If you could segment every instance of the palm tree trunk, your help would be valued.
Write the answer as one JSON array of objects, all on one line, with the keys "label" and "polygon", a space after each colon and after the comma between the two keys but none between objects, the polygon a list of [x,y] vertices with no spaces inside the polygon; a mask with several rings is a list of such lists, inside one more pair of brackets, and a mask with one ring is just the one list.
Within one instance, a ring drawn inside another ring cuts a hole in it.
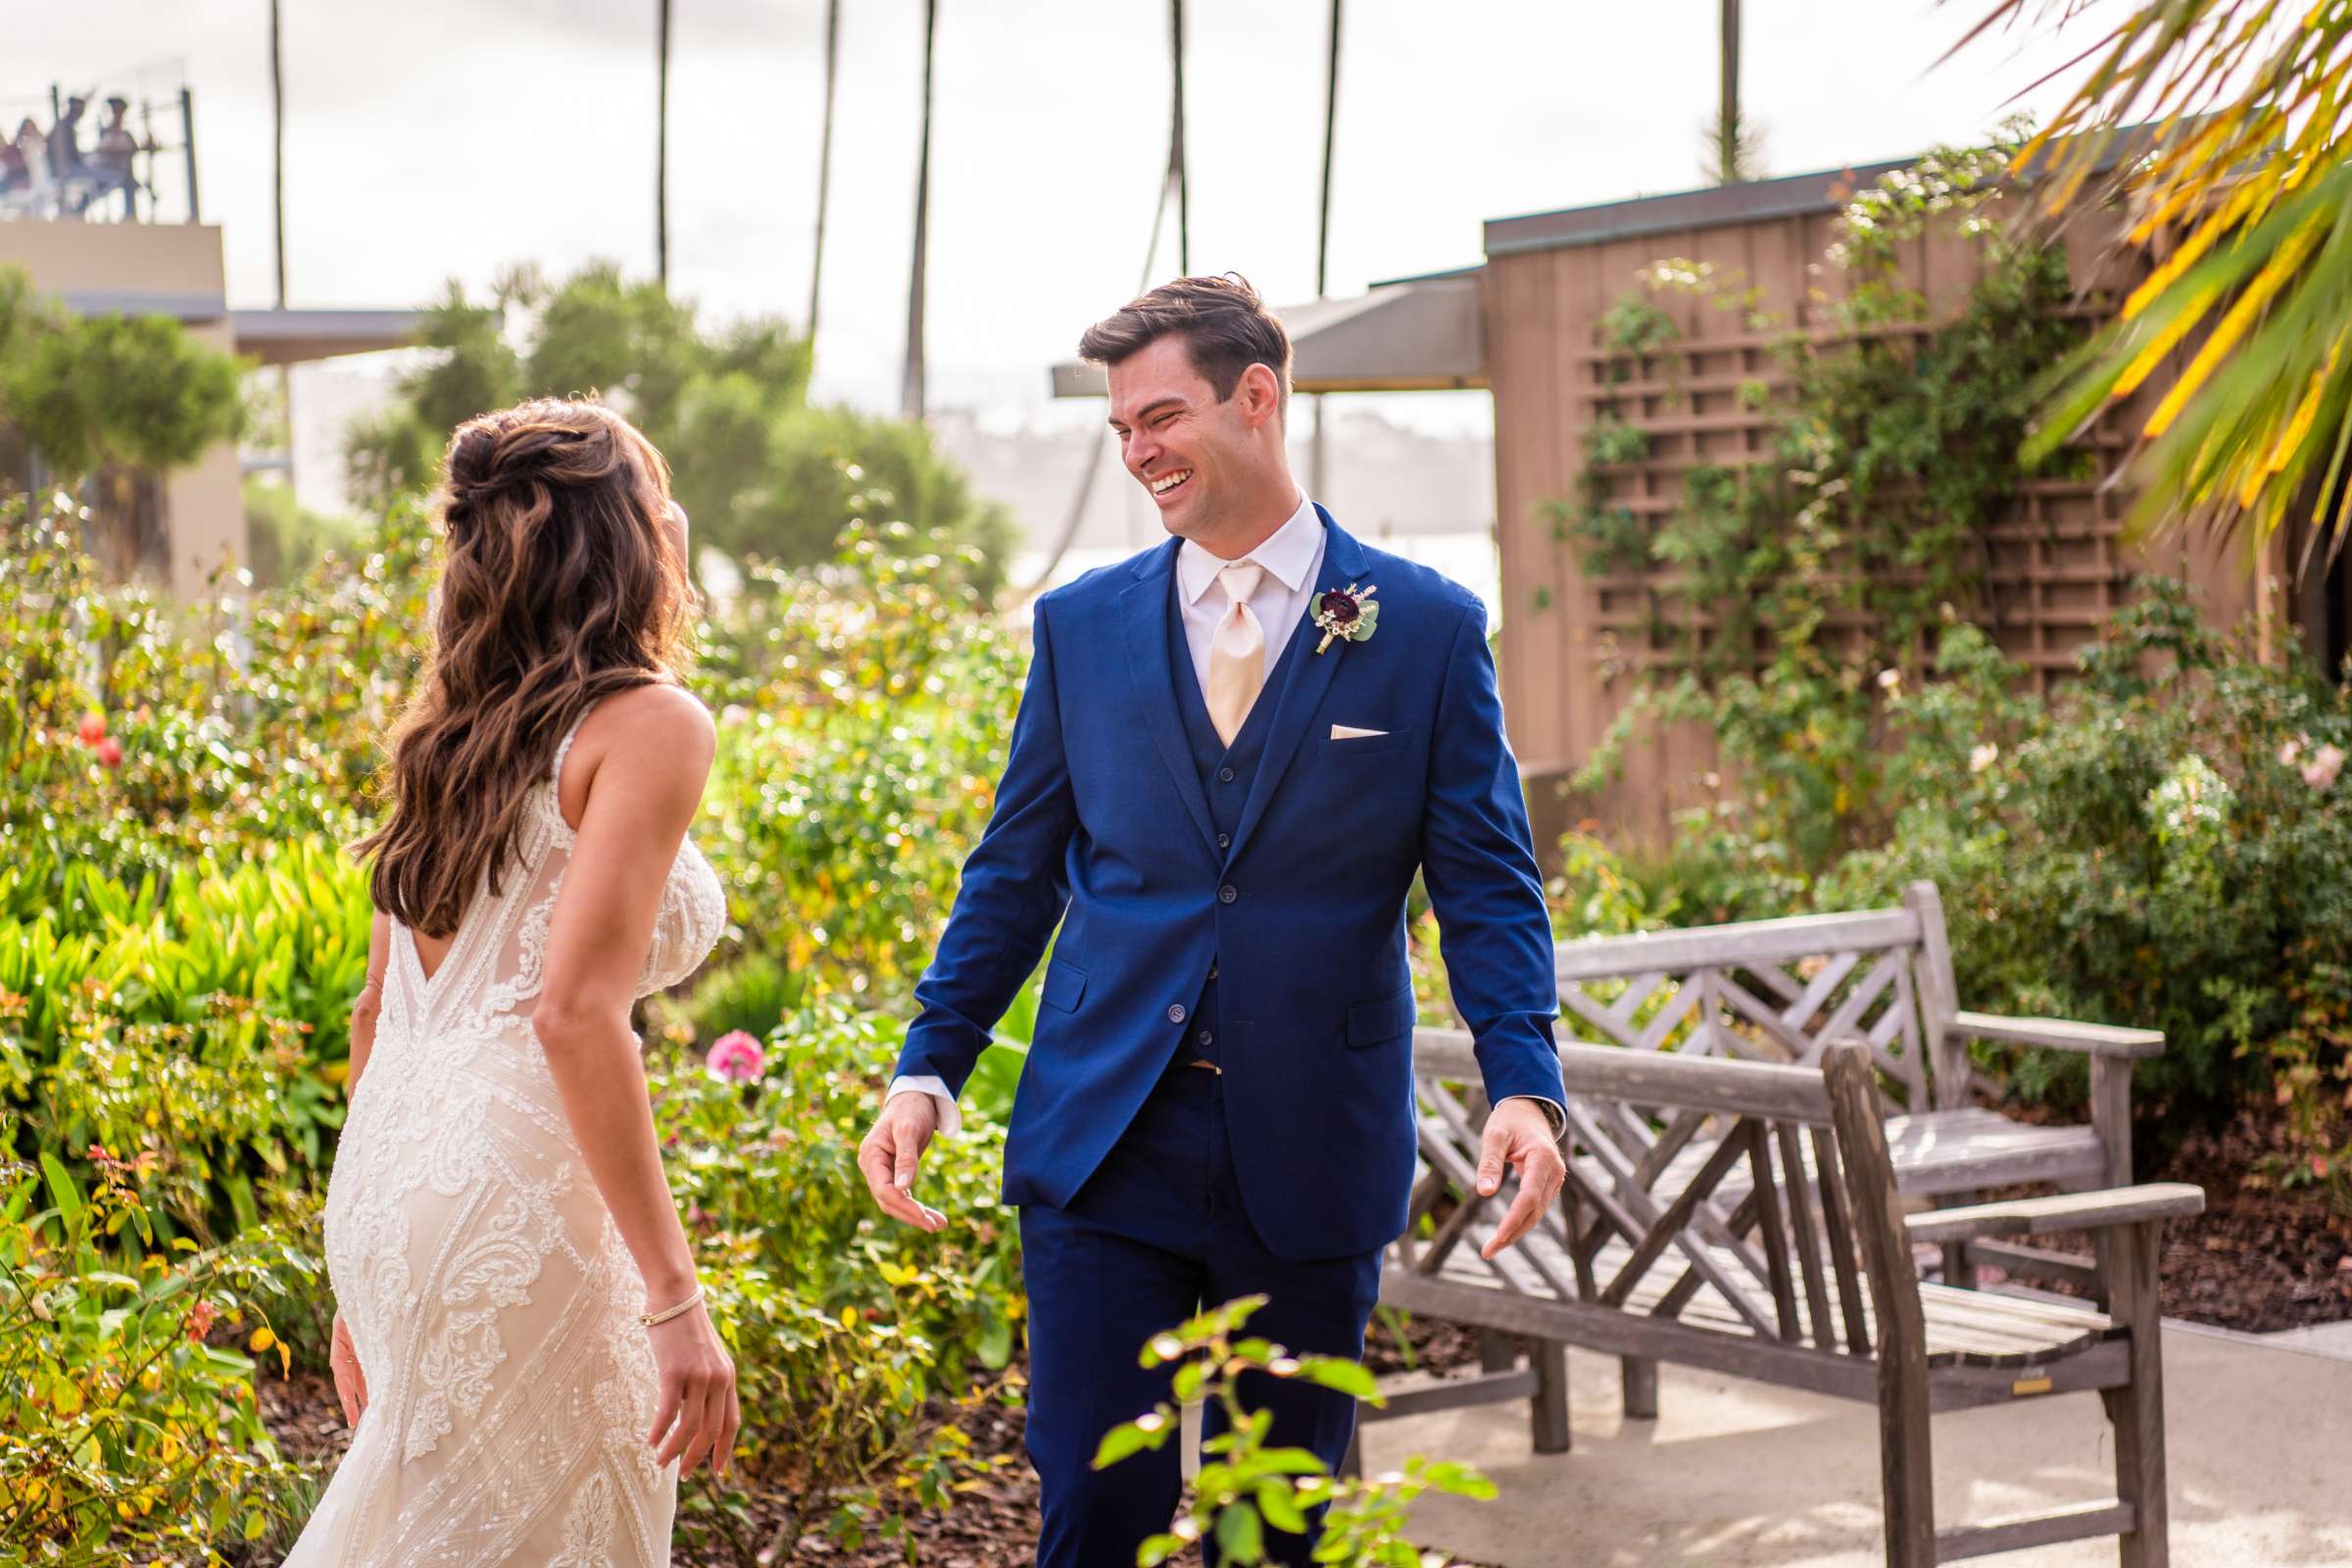
[{"label": "palm tree trunk", "polygon": [[1186,176],[1185,136],[1185,0],[1171,0],[1173,81],[1173,114],[1171,139],[1171,176],[1177,188],[1179,274],[1189,276],[1189,183]]},{"label": "palm tree trunk", "polygon": [[924,0],[923,61],[920,144],[902,412],[908,419],[921,419],[925,410],[924,362],[924,329],[927,240],[928,178],[930,160],[937,0]]},{"label": "palm tree trunk", "polygon": [[[1343,0],[1332,0],[1328,33],[1326,84],[1327,88],[1319,212],[1316,273],[1316,296],[1319,301],[1327,297],[1329,237]],[[1315,395],[1309,481],[1311,494],[1319,499],[1324,494],[1327,475],[1324,397]]]},{"label": "palm tree trunk", "polygon": [[657,197],[656,228],[657,275],[666,290],[669,273],[668,213],[667,208],[667,107],[669,89],[672,21],[671,0],[658,0]]},{"label": "palm tree trunk", "polygon": [[[275,301],[278,310],[285,310],[288,301],[284,187],[285,113],[281,27],[281,0],[270,0],[270,54],[272,119],[273,239]],[[279,367],[279,392],[286,431],[285,481],[290,489],[294,484],[291,375],[291,363]]]},{"label": "palm tree trunk", "polygon": [[806,331],[812,355],[817,328],[821,294],[821,277],[829,195],[830,157],[835,118],[840,0],[827,0],[824,50],[823,117],[820,143],[820,164],[815,221],[814,250]]},{"label": "palm tree trunk", "polygon": [[1721,0],[1721,74],[1718,123],[1718,167],[1720,178],[1726,185],[1747,176],[1741,154],[1739,90],[1740,24],[1740,0]]},{"label": "palm tree trunk", "polygon": [[270,61],[272,116],[273,155],[272,163],[274,266],[276,305],[282,310],[287,304],[284,182],[285,105],[282,65],[280,0],[271,0],[270,11]]}]

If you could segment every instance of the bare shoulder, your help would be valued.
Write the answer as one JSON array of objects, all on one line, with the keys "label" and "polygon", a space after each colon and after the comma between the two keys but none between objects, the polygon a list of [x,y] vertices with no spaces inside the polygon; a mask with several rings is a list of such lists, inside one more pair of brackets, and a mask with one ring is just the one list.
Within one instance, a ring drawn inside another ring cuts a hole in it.
[{"label": "bare shoulder", "polygon": [[671,751],[706,767],[715,750],[715,726],[710,711],[698,698],[681,686],[665,683],[649,683],[612,696],[599,705],[587,727],[604,727],[603,741],[608,749],[621,748]]},{"label": "bare shoulder", "polygon": [[685,688],[665,683],[651,683],[612,695],[599,702],[581,726],[573,757],[559,784],[560,804],[567,820],[577,825],[592,796],[624,797],[636,805],[663,811],[673,803],[690,813],[707,781],[715,751],[715,725],[707,708]]}]

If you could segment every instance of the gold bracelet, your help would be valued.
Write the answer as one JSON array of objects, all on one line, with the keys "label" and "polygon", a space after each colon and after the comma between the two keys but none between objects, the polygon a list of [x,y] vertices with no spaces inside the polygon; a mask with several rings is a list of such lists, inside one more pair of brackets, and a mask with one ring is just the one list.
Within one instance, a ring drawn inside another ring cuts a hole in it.
[{"label": "gold bracelet", "polygon": [[681,1315],[703,1301],[703,1293],[699,1283],[690,1296],[680,1302],[659,1312],[640,1313],[638,1320],[641,1326],[650,1327],[663,1323]]}]

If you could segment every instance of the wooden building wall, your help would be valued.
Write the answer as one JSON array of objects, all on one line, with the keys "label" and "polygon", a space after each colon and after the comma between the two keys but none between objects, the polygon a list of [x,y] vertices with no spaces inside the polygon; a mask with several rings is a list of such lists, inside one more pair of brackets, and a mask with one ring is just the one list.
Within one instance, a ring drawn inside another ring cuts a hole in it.
[{"label": "wooden building wall", "polygon": [[[1556,538],[1544,502],[1572,496],[1584,462],[1584,432],[1604,403],[1651,435],[1648,461],[1612,470],[1612,487],[1624,504],[1655,525],[1672,514],[1685,471],[1697,465],[1737,465],[1769,449],[1773,410],[1744,407],[1737,388],[1757,379],[1781,394],[1787,378],[1771,347],[1787,326],[1822,327],[1822,296],[1841,293],[1847,274],[1827,261],[1837,208],[1825,195],[1816,211],[1497,252],[1494,228],[1484,281],[1489,362],[1494,403],[1497,521],[1502,597],[1499,661],[1510,734],[1535,800],[1540,837],[1589,814],[1619,844],[1662,845],[1677,810],[1714,798],[1703,780],[1718,760],[1709,736],[1689,724],[1646,735],[1631,750],[1621,781],[1596,796],[1567,797],[1556,781],[1585,763],[1654,658],[1643,633],[1655,579],[1644,573],[1590,577],[1579,569],[1580,543]],[[2133,573],[2158,569],[2195,583],[2211,615],[2232,621],[2252,611],[2257,586],[2222,547],[2176,538],[2140,555],[2120,541],[2130,492],[2101,486],[2123,464],[2136,405],[2105,416],[2085,443],[2095,452],[2100,481],[2032,481],[1993,532],[1989,578],[2000,643],[2045,689],[2071,669],[2074,653],[2126,596]],[[1784,323],[1761,333],[1744,328],[1739,314],[1684,292],[1644,293],[1680,325],[1679,367],[1654,357],[1612,383],[1599,318],[1640,286],[1637,270],[1668,257],[1712,263],[1719,282],[1760,288],[1759,306]],[[1981,246],[1953,234],[1935,234],[1907,243],[1901,270],[1944,319],[1958,311],[1980,270]],[[2072,279],[2096,286],[2082,308],[2089,319],[2105,318],[2130,280],[2100,268],[2114,220],[2079,221],[2067,240]],[[1706,620],[1706,608],[1669,600],[1669,616]]]}]

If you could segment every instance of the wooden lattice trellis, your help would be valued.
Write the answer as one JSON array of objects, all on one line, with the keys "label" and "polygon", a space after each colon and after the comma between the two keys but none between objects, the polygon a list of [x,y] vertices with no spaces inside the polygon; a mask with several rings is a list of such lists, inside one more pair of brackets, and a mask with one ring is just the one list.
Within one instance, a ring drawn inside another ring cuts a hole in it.
[{"label": "wooden lattice trellis", "polygon": [[[1578,353],[1570,417],[1581,426],[1612,418],[1643,433],[1649,450],[1641,461],[1602,466],[1606,504],[1631,514],[1652,538],[1682,505],[1686,475],[1701,466],[1737,468],[1768,460],[1790,382],[1771,332],[1706,333],[1721,322],[1710,317],[1687,339],[1639,353],[1596,344]],[[2128,597],[2132,567],[2121,543],[2128,494],[2115,482],[2132,448],[2130,421],[2109,409],[2070,445],[2091,457],[2093,475],[2022,481],[2010,511],[1985,530],[1983,574],[1988,627],[2004,653],[2027,666],[2037,690],[2046,691],[2073,670],[2076,652]],[[1677,667],[1688,644],[1679,634],[1658,645],[1651,632],[1658,619],[1707,645],[1717,617],[1686,593],[1680,572],[1663,566],[1589,574],[1590,621],[1603,666],[1610,673]],[[2104,294],[2061,313],[2092,328],[2109,318],[2114,306]],[[1926,321],[1877,327],[1874,338],[1924,341],[1942,323]],[[1825,634],[1834,642],[1864,629],[1858,612],[1838,610],[1828,617]]]}]

